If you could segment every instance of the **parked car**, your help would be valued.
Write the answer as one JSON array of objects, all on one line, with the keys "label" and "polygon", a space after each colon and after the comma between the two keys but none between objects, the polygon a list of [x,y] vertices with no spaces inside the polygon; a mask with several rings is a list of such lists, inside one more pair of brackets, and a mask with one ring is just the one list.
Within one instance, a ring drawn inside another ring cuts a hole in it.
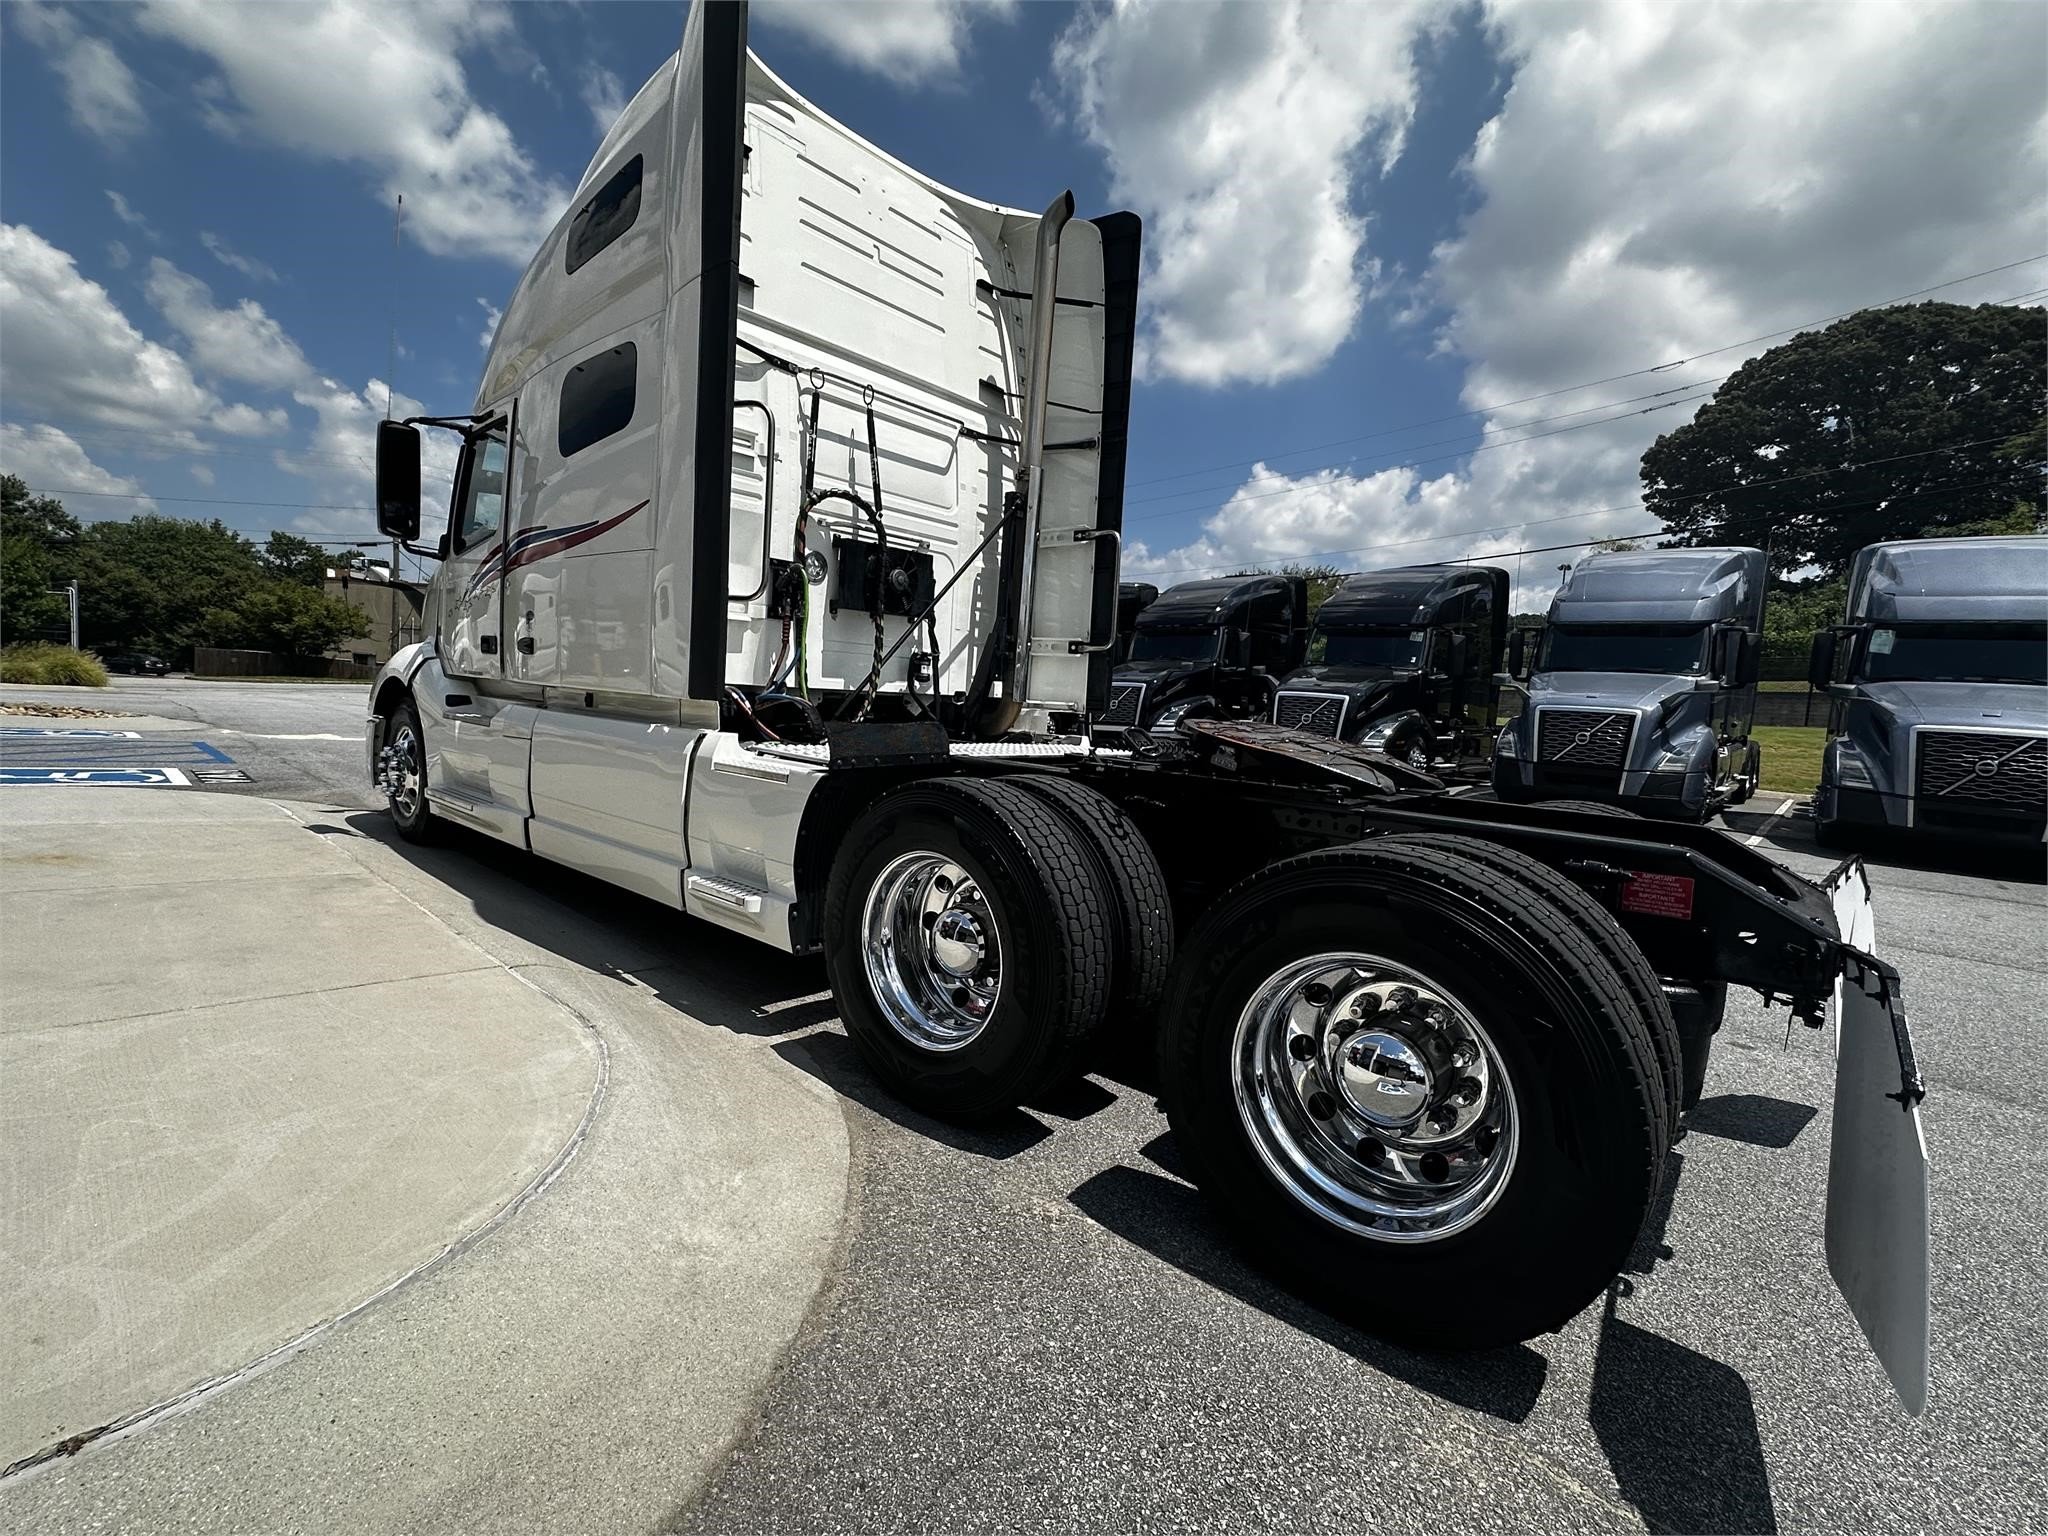
[{"label": "parked car", "polygon": [[151,676],[167,676],[171,670],[170,664],[157,656],[141,653],[119,653],[103,658],[103,663],[109,672]]}]

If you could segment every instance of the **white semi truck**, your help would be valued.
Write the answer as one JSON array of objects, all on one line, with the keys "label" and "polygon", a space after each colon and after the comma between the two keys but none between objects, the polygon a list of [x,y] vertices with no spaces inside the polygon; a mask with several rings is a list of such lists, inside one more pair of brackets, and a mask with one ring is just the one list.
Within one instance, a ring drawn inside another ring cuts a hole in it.
[{"label": "white semi truck", "polygon": [[1829,1262],[1904,1399],[1918,1411],[1926,1373],[1926,1169],[1897,975],[1871,954],[1869,892],[1854,860],[1816,887],[1716,831],[1450,797],[1428,776],[1359,746],[1256,722],[1194,722],[1169,739],[1105,728],[1141,232],[1131,214],[1079,219],[1067,195],[1036,216],[963,197],[897,162],[802,100],[747,52],[743,6],[696,6],[677,55],[632,99],[509,302],[468,414],[384,425],[378,436],[379,527],[418,540],[421,426],[459,433],[462,453],[421,644],[396,655],[372,685],[368,763],[407,839],[450,823],[510,842],[780,951],[823,954],[849,1036],[887,1087],[932,1114],[973,1117],[1019,1103],[1067,1072],[1102,1030],[1156,1030],[1168,1113],[1189,1170],[1256,1257],[1335,1311],[1417,1345],[1486,1347],[1558,1327],[1610,1285],[1658,1194],[1681,1122],[1681,1053],[1666,989],[1750,986],[1817,1026],[1835,998],[1840,1060]]}]

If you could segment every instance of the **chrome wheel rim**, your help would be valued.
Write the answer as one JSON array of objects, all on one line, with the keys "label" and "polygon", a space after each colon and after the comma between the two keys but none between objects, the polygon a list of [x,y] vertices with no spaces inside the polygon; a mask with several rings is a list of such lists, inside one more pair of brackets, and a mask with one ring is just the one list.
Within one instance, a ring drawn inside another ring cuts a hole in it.
[{"label": "chrome wheel rim", "polygon": [[384,774],[384,790],[395,812],[408,823],[417,815],[422,799],[422,770],[420,744],[414,729],[409,723],[401,725],[382,754]]},{"label": "chrome wheel rim", "polygon": [[1291,1196],[1320,1217],[1350,1232],[1390,1243],[1422,1243],[1446,1238],[1483,1218],[1508,1184],[1519,1148],[1519,1115],[1506,1065],[1477,1017],[1447,989],[1423,974],[1368,953],[1336,952],[1304,957],[1271,975],[1253,991],[1240,1016],[1233,1041],[1233,1083],[1241,1120],[1262,1161]]},{"label": "chrome wheel rim", "polygon": [[872,995],[893,1029],[912,1044],[927,1051],[950,1052],[968,1045],[984,1031],[1001,996],[1002,947],[995,915],[975,877],[961,865],[940,854],[914,851],[893,859],[872,882],[863,912],[863,958]]}]

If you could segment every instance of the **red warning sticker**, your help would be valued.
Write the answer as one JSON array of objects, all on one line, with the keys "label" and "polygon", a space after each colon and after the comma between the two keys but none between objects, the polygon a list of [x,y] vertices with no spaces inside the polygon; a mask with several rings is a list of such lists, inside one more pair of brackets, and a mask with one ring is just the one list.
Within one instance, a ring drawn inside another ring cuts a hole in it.
[{"label": "red warning sticker", "polygon": [[1631,871],[1622,888],[1619,903],[1623,911],[1680,919],[1691,919],[1694,903],[1694,880],[1690,877]]}]

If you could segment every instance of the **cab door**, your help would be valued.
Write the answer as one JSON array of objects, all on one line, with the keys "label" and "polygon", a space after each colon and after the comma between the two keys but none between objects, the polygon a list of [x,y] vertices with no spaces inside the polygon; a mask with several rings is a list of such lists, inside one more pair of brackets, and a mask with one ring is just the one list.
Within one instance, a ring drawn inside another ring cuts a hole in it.
[{"label": "cab door", "polygon": [[508,420],[501,416],[470,433],[459,465],[450,516],[449,553],[443,577],[444,594],[437,633],[437,647],[444,671],[454,678],[496,679],[504,674],[501,640],[501,596],[504,560],[502,533],[508,474]]}]

